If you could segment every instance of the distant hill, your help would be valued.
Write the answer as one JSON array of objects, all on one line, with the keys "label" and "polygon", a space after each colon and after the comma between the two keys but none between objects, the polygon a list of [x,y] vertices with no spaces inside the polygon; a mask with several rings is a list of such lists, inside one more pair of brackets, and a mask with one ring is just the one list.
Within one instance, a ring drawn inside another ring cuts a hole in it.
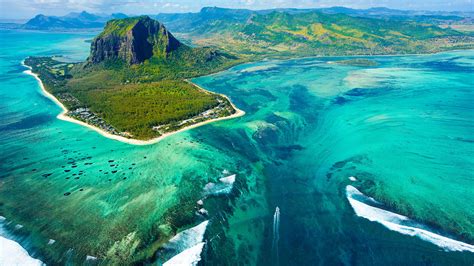
[{"label": "distant hill", "polygon": [[189,33],[209,34],[211,33],[218,32],[222,29],[226,29],[233,24],[245,22],[255,11],[244,9],[233,9],[214,7],[203,7],[200,12],[194,13],[181,13],[167,14],[165,13],[152,16],[166,25],[172,32]]},{"label": "distant hill", "polygon": [[260,10],[236,9],[213,7],[205,7],[196,13],[164,13],[152,16],[162,22],[171,30],[175,32],[207,32],[234,23],[240,23],[244,22],[254,15],[265,15],[274,12],[288,13],[292,15],[316,12],[327,14],[342,14],[354,17],[360,17],[386,19],[391,19],[418,22],[427,22],[439,24],[456,21],[464,21],[474,24],[474,11],[421,11],[399,10],[380,7],[365,9],[355,9],[344,7],[336,7],[325,8],[311,8],[307,9],[291,8],[284,8]]},{"label": "distant hill", "polygon": [[109,15],[100,15],[92,14],[85,11],[79,13],[73,12],[61,17],[53,16],[47,16],[40,14],[31,19],[23,25],[23,28],[30,29],[44,30],[61,29],[79,29],[100,28],[104,27],[107,21],[111,19],[122,18],[126,18],[127,15],[120,13]]},{"label": "distant hill", "polygon": [[[194,13],[163,13],[150,16],[162,22],[172,31],[183,33],[191,32],[204,34],[212,30],[217,30],[225,28],[234,23],[242,23],[252,16],[269,14],[276,11],[291,14],[301,14],[316,11],[327,14],[344,14],[349,16],[358,17],[389,19],[404,20],[427,23],[442,24],[474,24],[474,11],[421,11],[399,10],[380,7],[365,9],[355,9],[335,6],[337,7],[301,9],[291,8],[285,8],[261,10],[235,9],[212,7],[204,7],[200,12]],[[126,18],[127,15],[120,13],[109,15],[92,14],[84,11],[82,12],[73,12],[64,16],[53,16],[37,15],[21,27],[29,29],[50,30],[102,28],[108,20]],[[12,27],[20,27],[11,24],[5,26]]]},{"label": "distant hill", "polygon": [[[258,56],[266,57],[271,56],[282,57],[324,55],[372,54],[423,53],[454,49],[473,48],[474,37],[449,28],[442,28],[426,22],[430,17],[423,18],[423,22],[414,21],[419,17],[407,18],[413,11],[402,11],[383,8],[376,8],[364,10],[358,10],[340,7],[324,9],[287,9],[254,11],[217,8],[204,8],[198,13],[179,14],[162,16],[162,20],[167,27],[188,39],[196,45],[217,47],[229,52],[251,57]],[[399,18],[403,13],[407,17],[403,19]],[[366,16],[358,16],[362,13]]]}]

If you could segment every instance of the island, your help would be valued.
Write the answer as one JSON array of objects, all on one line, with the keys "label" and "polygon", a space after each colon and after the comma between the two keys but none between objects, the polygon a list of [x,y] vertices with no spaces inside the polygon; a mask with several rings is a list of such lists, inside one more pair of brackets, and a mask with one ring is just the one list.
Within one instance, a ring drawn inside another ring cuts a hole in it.
[{"label": "island", "polygon": [[110,138],[134,144],[147,144],[156,142],[171,134],[214,121],[242,116],[244,112],[235,107],[226,96],[208,91],[193,84],[188,79],[220,71],[242,62],[237,56],[207,47],[190,47],[180,42],[159,22],[147,16],[130,18],[114,19],[109,21],[102,32],[92,41],[90,54],[85,62],[77,63],[64,62],[56,57],[29,57],[23,62],[40,81],[43,92],[64,109],[59,118],[87,126]]}]

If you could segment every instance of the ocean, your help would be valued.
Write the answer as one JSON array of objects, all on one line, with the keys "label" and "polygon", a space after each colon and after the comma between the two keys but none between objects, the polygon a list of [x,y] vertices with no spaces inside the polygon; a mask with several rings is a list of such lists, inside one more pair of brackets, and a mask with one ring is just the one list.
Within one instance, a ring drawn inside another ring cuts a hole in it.
[{"label": "ocean", "polygon": [[[268,60],[240,65],[213,75],[192,79],[195,83],[209,90],[227,95],[238,108],[246,112],[244,117],[213,123],[173,135],[156,144],[136,146],[105,138],[93,130],[55,118],[62,110],[42,94],[38,83],[20,63],[28,56],[64,56],[60,60],[73,61],[86,60],[94,33],[59,33],[7,30],[0,30],[2,53],[0,57],[0,239],[19,259],[50,264],[94,262],[193,263],[208,265],[382,265],[473,265],[474,258],[474,50],[457,51],[428,55],[383,56],[361,57],[377,62],[377,66],[353,66],[333,63],[345,57],[320,57],[286,60]],[[9,258],[0,252],[0,265]]]}]

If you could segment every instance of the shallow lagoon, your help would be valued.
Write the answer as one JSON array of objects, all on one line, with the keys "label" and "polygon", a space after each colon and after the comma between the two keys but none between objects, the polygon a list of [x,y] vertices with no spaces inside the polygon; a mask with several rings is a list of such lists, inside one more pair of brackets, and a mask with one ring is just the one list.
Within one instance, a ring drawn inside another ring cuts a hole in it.
[{"label": "shallow lagoon", "polygon": [[[247,112],[244,117],[212,124],[172,136],[157,144],[148,146],[134,146],[107,139],[88,129],[55,118],[61,109],[42,95],[33,77],[24,74],[20,63],[27,55],[49,55],[64,54],[76,60],[87,57],[89,34],[61,34],[3,31],[0,35],[5,52],[0,61],[1,81],[0,164],[0,215],[6,218],[3,227],[34,256],[46,262],[84,261],[88,255],[112,260],[159,261],[164,252],[155,249],[177,232],[207,220],[206,244],[201,255],[206,264],[234,264],[238,255],[242,264],[381,264],[420,263],[473,265],[474,255],[468,252],[447,252],[432,243],[392,231],[378,223],[356,216],[346,196],[346,186],[350,184],[380,202],[386,210],[407,216],[444,235],[474,244],[474,198],[473,185],[474,131],[473,88],[474,52],[466,51],[418,56],[370,57],[380,65],[368,68],[328,63],[343,58],[311,58],[282,61],[266,61],[238,66],[230,70],[193,80],[209,90],[227,94],[238,107]],[[197,216],[198,200],[204,197],[206,184],[236,173],[236,181],[231,193],[206,197],[203,204],[209,216]],[[274,209],[280,207],[277,250],[275,246]]]}]

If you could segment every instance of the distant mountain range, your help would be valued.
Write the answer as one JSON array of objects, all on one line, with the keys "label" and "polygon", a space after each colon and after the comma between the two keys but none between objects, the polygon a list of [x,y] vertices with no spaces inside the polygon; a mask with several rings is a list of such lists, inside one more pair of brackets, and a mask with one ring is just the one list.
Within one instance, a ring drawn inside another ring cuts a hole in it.
[{"label": "distant mountain range", "polygon": [[[198,14],[185,14],[173,17],[157,16],[172,32],[183,33],[182,37],[199,46],[214,46],[231,53],[238,54],[242,56],[284,57],[324,55],[422,53],[436,52],[445,50],[473,48],[474,39],[472,33],[464,33],[448,28],[443,28],[430,23],[420,22],[404,19],[352,16],[341,13],[329,13],[327,8],[324,13],[320,10],[308,10],[264,11],[252,12],[245,20],[237,17],[243,15],[243,11],[210,8],[204,9]],[[222,13],[228,13],[223,20]]]},{"label": "distant mountain range", "polygon": [[303,9],[287,8],[262,10],[232,9],[213,7],[204,7],[197,13],[191,13],[159,14],[152,17],[164,23],[171,30],[175,32],[185,33],[192,32],[196,33],[201,32],[209,32],[209,28],[218,30],[219,28],[226,27],[235,23],[242,23],[254,16],[261,15],[265,15],[276,12],[292,15],[302,15],[316,12],[331,15],[338,15],[338,14],[362,18],[374,18],[427,23],[439,25],[452,24],[474,24],[474,12],[463,12],[425,11],[409,11],[384,8],[354,9],[343,7],[318,8],[310,9]]},{"label": "distant mountain range", "polygon": [[[289,14],[301,14],[311,12],[320,12],[326,14],[343,14],[355,17],[378,18],[405,20],[435,24],[449,24],[453,23],[470,24],[474,24],[474,11],[421,11],[399,10],[380,7],[365,9],[355,9],[343,7],[318,8],[308,9],[283,8],[263,10],[233,9],[214,7],[204,7],[200,12],[190,13],[162,13],[150,16],[164,23],[171,30],[178,32],[197,32],[200,27],[202,32],[207,30],[205,26],[210,22],[215,23],[220,25],[212,25],[213,30],[218,30],[219,26],[228,27],[223,24],[228,24],[245,21],[255,15],[263,15],[275,12],[281,12]],[[108,20],[115,19],[126,18],[127,14],[119,13],[109,15],[99,14],[94,14],[85,11],[70,13],[64,16],[48,16],[40,14],[31,19],[24,24],[4,23],[0,23],[4,27],[23,28],[37,30],[61,30],[90,29],[103,28]]]},{"label": "distant mountain range", "polygon": [[100,15],[92,14],[84,11],[79,13],[73,12],[61,17],[53,16],[47,16],[40,14],[31,19],[23,25],[23,28],[30,29],[46,30],[55,29],[78,29],[99,28],[103,28],[106,22],[112,19],[117,19],[129,17],[122,13],[117,13],[110,15]]}]

